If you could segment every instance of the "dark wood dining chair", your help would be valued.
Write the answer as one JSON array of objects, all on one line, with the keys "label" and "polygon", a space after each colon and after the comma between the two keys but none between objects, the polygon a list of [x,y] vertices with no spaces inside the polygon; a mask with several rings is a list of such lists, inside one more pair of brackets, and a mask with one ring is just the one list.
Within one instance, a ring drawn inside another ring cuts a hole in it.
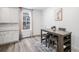
[{"label": "dark wood dining chair", "polygon": [[[57,35],[52,34],[52,37],[51,35],[49,39],[49,43],[48,48],[52,42],[53,48],[54,46],[57,47],[58,37]],[[66,28],[58,28],[58,30],[62,31],[66,31]]]},{"label": "dark wood dining chair", "polygon": [[52,26],[51,29],[55,31],[56,30],[56,26]]},{"label": "dark wood dining chair", "polygon": [[41,42],[42,44],[42,41],[45,41],[45,44],[47,48],[47,44],[50,36],[50,33],[45,33],[47,34],[43,34]]},{"label": "dark wood dining chair", "polygon": [[55,38],[55,35],[51,35],[49,38],[48,42],[49,44],[48,45],[48,49],[52,43],[52,47],[56,46],[54,47],[56,47],[57,43],[58,39],[57,41],[58,37],[56,36]]},{"label": "dark wood dining chair", "polygon": [[[53,47],[55,43],[53,42],[58,38],[55,38],[55,35],[51,33],[51,35],[49,36],[48,45],[48,49],[52,43]],[[54,32],[56,30],[56,26],[52,26],[51,28]]]},{"label": "dark wood dining chair", "polygon": [[66,28],[58,28],[58,30],[62,31],[66,31]]}]

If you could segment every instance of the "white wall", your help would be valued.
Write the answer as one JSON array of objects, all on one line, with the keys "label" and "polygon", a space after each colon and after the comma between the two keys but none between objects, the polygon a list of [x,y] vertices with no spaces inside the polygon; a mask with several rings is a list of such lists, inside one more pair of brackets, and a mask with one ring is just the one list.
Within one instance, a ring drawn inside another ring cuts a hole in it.
[{"label": "white wall", "polygon": [[[48,8],[44,10],[43,9],[43,13],[41,23],[41,27],[45,28],[43,27],[45,27],[49,28],[50,26],[55,25],[54,18],[54,12],[55,8]],[[51,22],[51,20],[52,20],[52,21]]]},{"label": "white wall", "polygon": [[33,35],[39,35],[40,33],[41,25],[40,27],[41,23],[42,22],[40,22],[42,18],[42,11],[40,10],[33,10],[32,14],[33,16],[32,15],[33,19],[32,17],[33,25],[32,24],[33,28]]},{"label": "white wall", "polygon": [[[59,27],[63,27],[67,28],[67,31],[71,31],[72,33],[72,49],[77,49],[75,50],[79,51],[79,25],[78,27],[79,23],[79,8],[77,7],[71,7],[73,8],[69,7],[71,8],[63,8],[63,21],[55,21],[55,12],[57,8],[49,8],[44,10],[43,13],[43,19],[41,20],[42,24],[42,26],[41,24],[42,28],[47,27],[48,28],[55,25],[55,26]],[[43,21],[42,22],[42,20],[43,20]]]}]

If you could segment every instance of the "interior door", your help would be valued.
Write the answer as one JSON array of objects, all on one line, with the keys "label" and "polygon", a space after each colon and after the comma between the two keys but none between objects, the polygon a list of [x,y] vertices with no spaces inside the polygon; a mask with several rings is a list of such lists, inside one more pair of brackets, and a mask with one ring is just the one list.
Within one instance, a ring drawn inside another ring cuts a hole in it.
[{"label": "interior door", "polygon": [[32,33],[32,25],[31,27],[32,21],[31,10],[23,9],[23,25],[22,36],[25,37],[30,37]]}]

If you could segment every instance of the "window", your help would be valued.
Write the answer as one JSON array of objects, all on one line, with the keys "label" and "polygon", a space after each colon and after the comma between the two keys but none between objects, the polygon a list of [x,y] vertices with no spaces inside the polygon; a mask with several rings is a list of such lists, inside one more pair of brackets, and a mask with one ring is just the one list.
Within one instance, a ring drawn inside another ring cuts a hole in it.
[{"label": "window", "polygon": [[23,29],[30,29],[30,17],[28,13],[23,13]]}]

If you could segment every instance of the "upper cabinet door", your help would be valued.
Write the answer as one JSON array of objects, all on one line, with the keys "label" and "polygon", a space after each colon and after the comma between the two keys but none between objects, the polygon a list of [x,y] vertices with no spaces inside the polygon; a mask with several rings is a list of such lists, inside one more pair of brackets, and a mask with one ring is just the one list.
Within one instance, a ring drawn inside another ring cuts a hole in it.
[{"label": "upper cabinet door", "polygon": [[0,8],[0,23],[19,23],[19,8],[10,8],[12,7],[8,8],[4,7],[5,8]]}]

